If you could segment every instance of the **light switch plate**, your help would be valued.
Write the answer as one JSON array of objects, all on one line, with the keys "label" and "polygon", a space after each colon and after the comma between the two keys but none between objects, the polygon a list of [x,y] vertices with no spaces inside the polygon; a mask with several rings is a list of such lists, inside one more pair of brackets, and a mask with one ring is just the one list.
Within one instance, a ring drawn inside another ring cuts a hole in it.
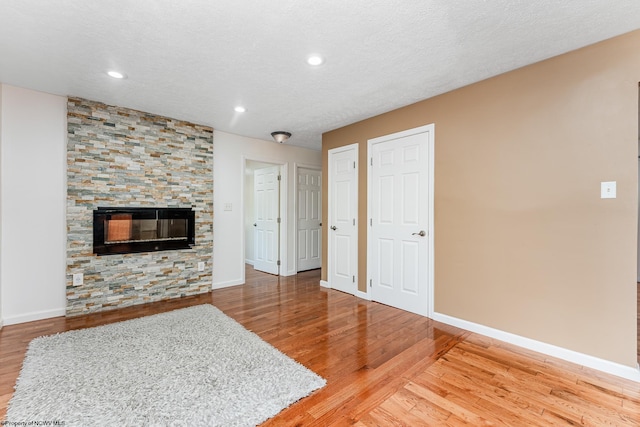
[{"label": "light switch plate", "polygon": [[198,271],[202,272],[203,271],[205,270],[205,262],[198,262]]},{"label": "light switch plate", "polygon": [[601,182],[601,198],[605,199],[606,198],[616,198],[616,181],[611,181],[609,182]]}]

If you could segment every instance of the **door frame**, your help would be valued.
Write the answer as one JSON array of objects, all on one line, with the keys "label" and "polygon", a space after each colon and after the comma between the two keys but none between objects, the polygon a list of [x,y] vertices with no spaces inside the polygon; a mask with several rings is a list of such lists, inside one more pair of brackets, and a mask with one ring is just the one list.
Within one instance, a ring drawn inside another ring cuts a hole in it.
[{"label": "door frame", "polygon": [[[367,159],[371,159],[372,153],[372,148],[375,143],[401,138],[420,133],[428,132],[429,136],[427,149],[429,158],[428,170],[428,189],[429,193],[428,202],[428,226],[427,224],[428,252],[427,295],[428,300],[427,311],[427,317],[432,318],[434,311],[434,175],[434,162],[435,125],[434,123],[386,135],[368,140],[367,151]],[[371,161],[367,160],[367,222],[371,223],[372,213],[373,209],[372,204],[372,174]],[[372,247],[369,243],[367,246],[367,299],[371,300],[372,263],[373,257]],[[371,226],[367,226],[367,242],[371,242]]]},{"label": "door frame", "polygon": [[[327,227],[332,223],[332,212],[331,208],[332,196],[331,167],[331,155],[338,152],[350,150],[355,150],[355,158],[356,194],[360,193],[359,184],[359,143],[355,143],[327,150],[327,198],[326,202],[327,214]],[[358,286],[359,254],[358,250],[359,244],[359,222],[358,201],[356,196],[356,208],[355,223],[356,237],[354,242],[355,248],[355,261],[356,270],[354,273],[356,286],[354,295],[361,297],[363,293],[359,291]],[[332,274],[331,251],[332,247],[331,240],[329,233],[329,229],[326,227],[327,243],[327,282],[320,284],[325,287],[333,288],[331,281]]]},{"label": "door frame", "polygon": [[[271,159],[267,157],[256,157],[243,155],[241,158],[242,165],[241,182],[242,195],[241,200],[241,212],[243,220],[243,225],[247,214],[245,203],[246,194],[245,187],[247,161],[252,161],[271,164],[274,166],[279,166],[281,178],[280,185],[280,214],[281,220],[279,237],[280,241],[279,258],[281,262],[279,276],[287,276],[288,268],[287,258],[288,244],[287,234],[288,230],[287,206],[288,202],[288,162],[282,162],[281,160]],[[244,225],[241,229],[241,258],[243,267],[246,259],[246,234]],[[241,268],[241,284],[246,282],[245,268]]]},{"label": "door frame", "polygon": [[[318,166],[314,165],[309,165],[302,163],[294,163],[294,210],[295,214],[293,220],[294,224],[293,224],[296,235],[295,236],[294,257],[293,264],[293,269],[297,274],[298,270],[298,251],[297,253],[298,245],[298,237],[297,233],[298,227],[298,177],[299,169],[307,169],[317,171],[319,171],[321,175],[321,191],[320,195],[321,199],[320,202],[322,207],[324,202],[322,199],[322,168]],[[322,238],[320,238],[320,242],[322,242]],[[321,222],[323,217],[320,217]],[[319,253],[322,254],[322,251]]]}]

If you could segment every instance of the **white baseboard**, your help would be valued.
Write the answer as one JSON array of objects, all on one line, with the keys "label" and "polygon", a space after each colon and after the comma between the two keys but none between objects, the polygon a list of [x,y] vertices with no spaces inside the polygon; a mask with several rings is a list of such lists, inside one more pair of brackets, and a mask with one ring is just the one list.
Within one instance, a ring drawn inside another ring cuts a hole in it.
[{"label": "white baseboard", "polygon": [[606,360],[535,340],[510,333],[443,314],[439,313],[434,313],[431,319],[453,326],[503,341],[521,347],[554,357],[570,362],[591,368],[610,374],[637,382],[640,382],[640,371],[637,367],[635,368]]},{"label": "white baseboard", "polygon": [[294,270],[291,270],[281,274],[281,276],[285,277],[292,276],[296,275],[298,273]]},{"label": "white baseboard", "polygon": [[56,317],[65,316],[66,312],[66,308],[62,308],[56,309],[28,313],[15,316],[5,317],[1,320],[4,326],[23,323]]},{"label": "white baseboard", "polygon": [[[366,292],[361,292],[363,291],[356,290],[356,293],[353,295],[359,298],[371,301],[370,295]],[[327,281],[321,280],[320,282],[320,286],[326,288],[331,289],[331,285]]]},{"label": "white baseboard", "polygon": [[231,286],[242,285],[245,283],[242,279],[235,279],[230,281],[214,283],[212,285],[212,289],[219,289],[229,287]]},{"label": "white baseboard", "polygon": [[364,292],[357,290],[355,296],[366,300],[371,301],[370,295],[368,292]]},{"label": "white baseboard", "polygon": [[251,265],[252,266],[254,265],[254,261],[253,260],[245,259],[245,264]]}]

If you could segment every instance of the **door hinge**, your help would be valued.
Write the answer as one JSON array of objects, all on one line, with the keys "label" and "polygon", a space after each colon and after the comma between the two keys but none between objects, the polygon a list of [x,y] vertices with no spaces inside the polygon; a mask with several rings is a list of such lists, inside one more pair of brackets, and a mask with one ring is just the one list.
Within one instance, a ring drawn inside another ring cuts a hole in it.
[{"label": "door hinge", "polygon": [[355,217],[352,222],[352,225],[355,226]]},{"label": "door hinge", "polygon": [[370,158],[370,166],[373,166],[373,158]]},{"label": "door hinge", "polygon": [[355,276],[352,276],[352,282],[355,283]]},{"label": "door hinge", "polygon": [[370,226],[372,226],[372,218],[370,218]]},{"label": "door hinge", "polygon": [[277,262],[277,266],[280,266],[281,265],[281,261],[279,259]]},{"label": "door hinge", "polygon": [[372,287],[372,279],[370,279],[369,283],[370,281],[369,286]]},{"label": "door hinge", "polygon": [[278,181],[281,181],[281,175],[278,175],[277,178]]},{"label": "door hinge", "polygon": [[281,222],[281,218],[277,218],[277,223],[280,224]]},{"label": "door hinge", "polygon": [[353,165],[354,170],[356,167],[356,163],[354,160]]}]

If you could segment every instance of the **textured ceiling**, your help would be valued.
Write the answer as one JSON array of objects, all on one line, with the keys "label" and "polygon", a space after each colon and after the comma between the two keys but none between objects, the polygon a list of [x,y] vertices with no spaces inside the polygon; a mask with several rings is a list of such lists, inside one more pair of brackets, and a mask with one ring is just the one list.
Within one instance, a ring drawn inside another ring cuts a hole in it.
[{"label": "textured ceiling", "polygon": [[[287,144],[320,149],[321,133],[577,48],[640,28],[640,0],[331,0],[302,1],[296,0],[184,0],[0,0],[0,82],[61,95],[72,95],[209,125],[223,131],[270,141],[270,131],[285,130],[294,134]],[[315,68],[305,64],[308,54],[321,53],[327,62]],[[111,68],[127,73],[128,79],[117,81],[104,74]],[[248,110],[244,113],[235,113],[233,107],[242,103]]]}]

